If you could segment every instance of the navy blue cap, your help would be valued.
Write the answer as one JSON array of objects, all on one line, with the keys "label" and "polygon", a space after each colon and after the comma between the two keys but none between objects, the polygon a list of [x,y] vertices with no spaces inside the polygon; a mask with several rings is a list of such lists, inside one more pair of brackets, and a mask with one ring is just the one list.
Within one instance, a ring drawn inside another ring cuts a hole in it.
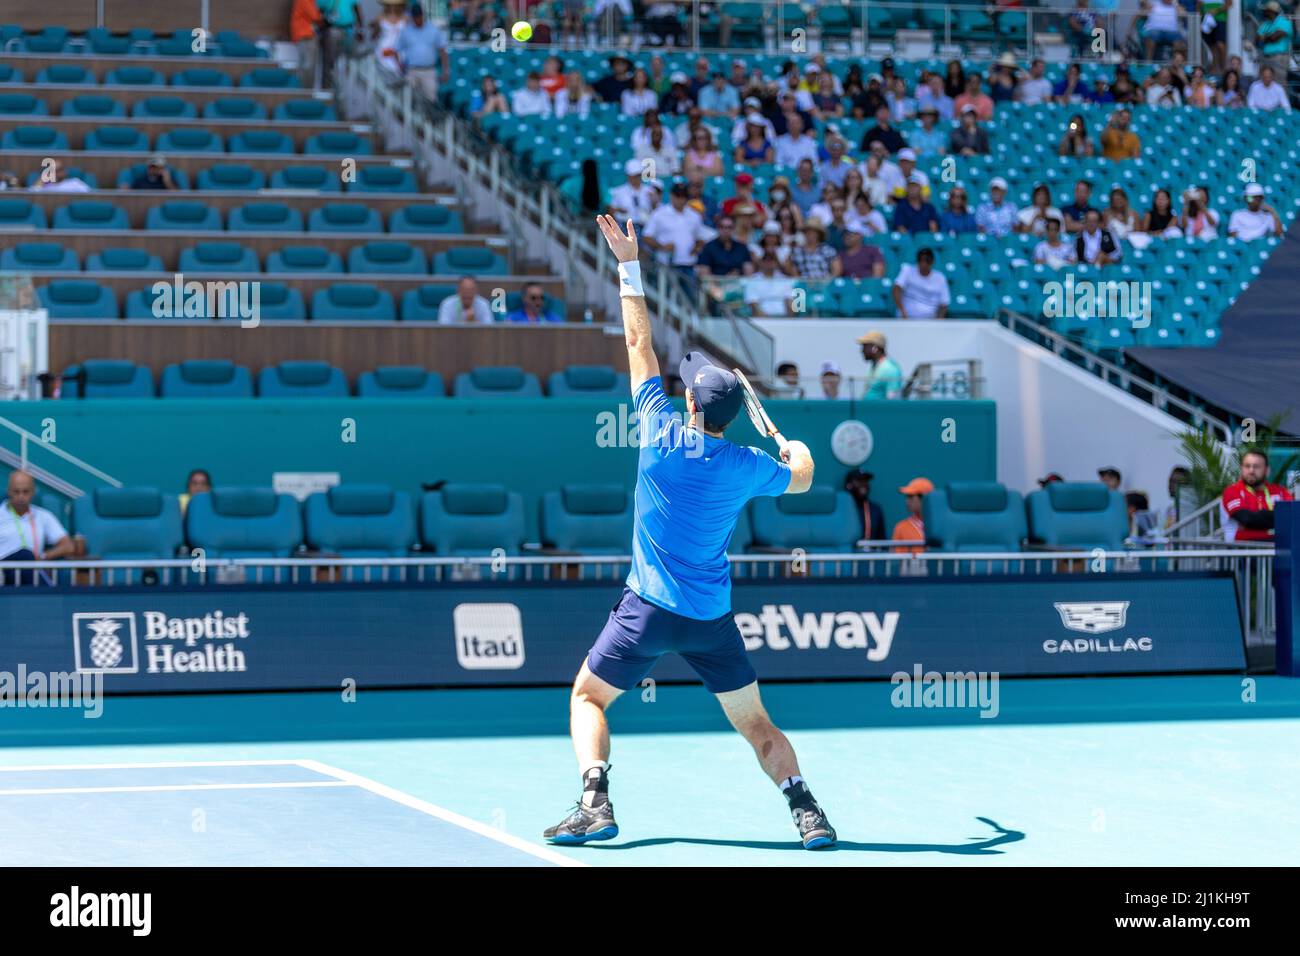
[{"label": "navy blue cap", "polygon": [[743,407],[743,392],[739,380],[734,373],[710,363],[704,354],[693,351],[685,355],[679,365],[679,374],[686,387],[690,389],[708,427],[714,430],[721,430],[733,420]]}]

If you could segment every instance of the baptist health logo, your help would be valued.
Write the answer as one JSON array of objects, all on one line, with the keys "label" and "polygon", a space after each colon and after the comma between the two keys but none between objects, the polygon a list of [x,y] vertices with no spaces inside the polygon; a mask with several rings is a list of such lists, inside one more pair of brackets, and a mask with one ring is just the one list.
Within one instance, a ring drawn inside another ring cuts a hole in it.
[{"label": "baptist health logo", "polygon": [[186,618],[170,617],[159,611],[76,612],[72,616],[75,668],[80,673],[113,673],[132,674],[140,672],[138,617],[142,618],[146,657],[145,673],[156,674],[203,672],[242,672],[248,670],[245,655],[234,642],[250,637],[248,614],[227,615],[218,610],[200,617]]},{"label": "baptist health logo", "polygon": [[517,606],[510,603],[474,603],[457,605],[453,612],[453,618],[457,657],[460,666],[468,670],[484,670],[489,669],[512,670],[521,668],[525,662],[525,656],[521,614]]},{"label": "baptist health logo", "polygon": [[[1103,634],[1123,629],[1127,622],[1128,601],[1112,601],[1108,602],[1058,602],[1053,605],[1060,617],[1062,625],[1068,630],[1091,635]],[[1100,640],[1093,638],[1084,638],[1044,641],[1043,648],[1046,653],[1101,653],[1152,650],[1153,642],[1150,637],[1128,638],[1121,641],[1111,638]]]}]

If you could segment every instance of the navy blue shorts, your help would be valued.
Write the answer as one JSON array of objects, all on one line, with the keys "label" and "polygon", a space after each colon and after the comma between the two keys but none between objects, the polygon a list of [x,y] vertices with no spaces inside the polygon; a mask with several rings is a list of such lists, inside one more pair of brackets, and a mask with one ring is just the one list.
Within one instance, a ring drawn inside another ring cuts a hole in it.
[{"label": "navy blue shorts", "polygon": [[756,676],[731,613],[709,622],[682,616],[645,601],[627,587],[611,612],[604,628],[587,655],[587,665],[591,672],[620,690],[628,690],[644,679],[662,655],[673,651],[684,658],[700,677],[708,690],[716,694],[736,690],[756,681]]}]

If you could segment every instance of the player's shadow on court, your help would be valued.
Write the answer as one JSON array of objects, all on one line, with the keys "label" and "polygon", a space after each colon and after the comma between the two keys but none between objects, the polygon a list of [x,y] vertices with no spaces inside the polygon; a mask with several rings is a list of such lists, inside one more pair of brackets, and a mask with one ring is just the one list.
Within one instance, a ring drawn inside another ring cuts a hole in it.
[{"label": "player's shadow on court", "polygon": [[[857,851],[888,853],[939,853],[970,856],[1001,855],[1000,846],[1025,840],[1024,832],[1005,829],[989,818],[976,817],[980,821],[993,829],[997,835],[985,838],[971,837],[975,842],[957,844],[895,843],[873,843],[839,840],[833,850],[838,852]],[[676,844],[686,844],[704,846],[739,847],[766,850],[794,850],[805,852],[797,841],[758,841],[666,837],[631,841],[624,843],[588,844],[588,848],[610,851]]]}]

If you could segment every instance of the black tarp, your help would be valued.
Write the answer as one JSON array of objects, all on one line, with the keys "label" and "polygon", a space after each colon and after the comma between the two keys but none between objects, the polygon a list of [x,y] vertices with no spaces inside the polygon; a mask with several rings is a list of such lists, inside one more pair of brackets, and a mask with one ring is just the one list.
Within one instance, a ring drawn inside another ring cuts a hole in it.
[{"label": "black tarp", "polygon": [[1260,274],[1221,319],[1221,340],[1212,348],[1168,349],[1143,347],[1125,350],[1128,356],[1188,390],[1193,395],[1238,416],[1265,422],[1275,414],[1288,416],[1282,431],[1293,434],[1300,430],[1300,220],[1296,221],[1267,261]]}]

